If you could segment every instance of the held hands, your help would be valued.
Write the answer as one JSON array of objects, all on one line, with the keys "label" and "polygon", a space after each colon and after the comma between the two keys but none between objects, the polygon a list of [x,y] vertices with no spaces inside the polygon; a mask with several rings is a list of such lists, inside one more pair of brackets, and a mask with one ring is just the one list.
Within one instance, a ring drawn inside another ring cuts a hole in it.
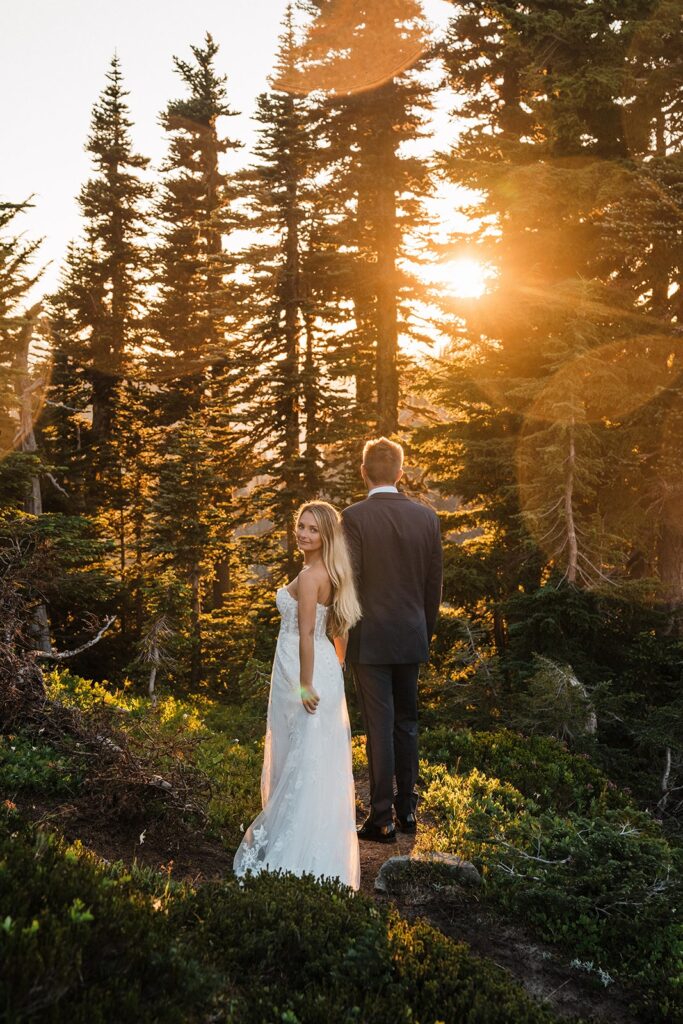
[{"label": "held hands", "polygon": [[302,702],[307,712],[311,714],[315,714],[320,697],[312,686],[301,685],[300,691]]}]

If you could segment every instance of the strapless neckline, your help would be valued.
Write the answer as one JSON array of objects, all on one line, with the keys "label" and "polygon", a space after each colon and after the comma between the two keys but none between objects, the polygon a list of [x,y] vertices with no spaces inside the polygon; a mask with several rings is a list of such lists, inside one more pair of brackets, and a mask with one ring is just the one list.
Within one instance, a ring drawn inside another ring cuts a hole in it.
[{"label": "strapless neckline", "polygon": [[[278,589],[283,591],[298,605],[298,599],[293,596],[286,585],[281,587]],[[325,609],[329,609],[332,605],[326,605],[319,602],[315,602],[317,606]]]}]

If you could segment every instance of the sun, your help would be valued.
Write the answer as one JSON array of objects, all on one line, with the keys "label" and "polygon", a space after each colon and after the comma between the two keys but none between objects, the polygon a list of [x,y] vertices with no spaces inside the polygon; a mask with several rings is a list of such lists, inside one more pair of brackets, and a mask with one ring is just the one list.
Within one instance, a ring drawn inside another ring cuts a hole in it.
[{"label": "sun", "polygon": [[491,271],[476,259],[468,257],[460,257],[450,261],[434,264],[425,270],[424,277],[429,283],[442,286],[443,290],[458,298],[479,298],[487,291],[488,281],[491,276]]}]

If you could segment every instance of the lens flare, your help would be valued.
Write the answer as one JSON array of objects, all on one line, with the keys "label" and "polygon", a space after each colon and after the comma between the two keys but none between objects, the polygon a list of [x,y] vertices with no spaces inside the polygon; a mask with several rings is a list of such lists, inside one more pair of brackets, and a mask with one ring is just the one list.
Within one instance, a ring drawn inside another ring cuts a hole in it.
[{"label": "lens flare", "polygon": [[421,4],[415,0],[385,0],[361,5],[355,0],[329,0],[308,28],[304,41],[293,49],[287,61],[281,62],[272,79],[272,88],[300,95],[319,91],[330,95],[347,96],[377,88],[416,64],[426,51],[429,44],[428,33]]},{"label": "lens flare", "polygon": [[646,404],[673,381],[683,365],[683,338],[663,335],[651,335],[620,340],[587,352],[563,365],[548,382],[526,413],[527,419],[552,421],[571,418],[586,422],[618,422]]}]

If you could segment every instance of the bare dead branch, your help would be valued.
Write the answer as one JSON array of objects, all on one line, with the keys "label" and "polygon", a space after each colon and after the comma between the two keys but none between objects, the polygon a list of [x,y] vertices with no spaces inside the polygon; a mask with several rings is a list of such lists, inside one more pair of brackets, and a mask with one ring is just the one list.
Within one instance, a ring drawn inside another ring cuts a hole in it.
[{"label": "bare dead branch", "polygon": [[74,656],[95,645],[99,641],[115,620],[117,616],[110,616],[95,637],[78,647],[70,651],[62,652],[52,652],[34,651],[30,653],[37,659],[45,659],[57,661],[61,661]]}]

